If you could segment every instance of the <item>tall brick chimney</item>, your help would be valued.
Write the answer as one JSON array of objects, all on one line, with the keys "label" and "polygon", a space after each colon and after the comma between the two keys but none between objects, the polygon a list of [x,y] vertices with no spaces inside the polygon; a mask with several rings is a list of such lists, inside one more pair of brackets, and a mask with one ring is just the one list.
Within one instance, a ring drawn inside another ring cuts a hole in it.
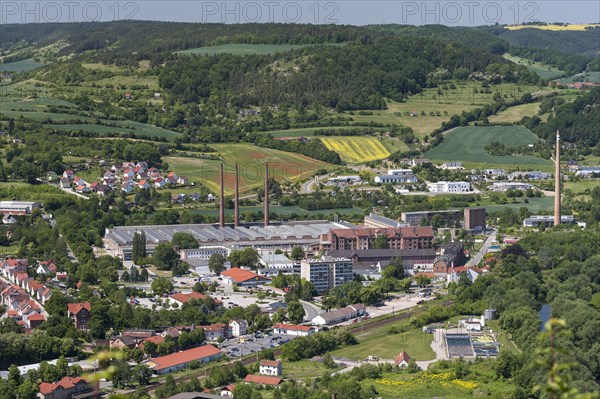
[{"label": "tall brick chimney", "polygon": [[266,162],[265,167],[265,175],[264,208],[264,227],[267,227],[269,224],[269,192],[268,188],[269,174],[269,166],[268,162]]},{"label": "tall brick chimney", "polygon": [[556,136],[556,154],[555,177],[555,189],[554,212],[554,226],[561,224],[561,191],[560,164],[560,134],[557,129]]},{"label": "tall brick chimney", "polygon": [[234,226],[237,227],[239,226],[239,166],[237,162],[235,165],[235,182],[234,203]]},{"label": "tall brick chimney", "polygon": [[221,162],[220,169],[220,188],[219,209],[219,224],[221,228],[223,228],[225,224],[224,203],[224,167],[222,163]]}]

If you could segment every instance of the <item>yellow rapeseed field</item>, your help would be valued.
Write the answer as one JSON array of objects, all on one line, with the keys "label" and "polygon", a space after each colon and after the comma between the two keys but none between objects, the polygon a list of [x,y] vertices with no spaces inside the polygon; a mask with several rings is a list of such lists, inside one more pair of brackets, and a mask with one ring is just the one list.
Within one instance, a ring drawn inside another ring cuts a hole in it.
[{"label": "yellow rapeseed field", "polygon": [[355,136],[350,137],[324,137],[320,138],[326,147],[330,150],[334,151],[339,154],[343,161],[350,163],[363,163],[375,160],[383,159],[388,157],[390,153],[382,143],[376,137]]},{"label": "yellow rapeseed field", "polygon": [[505,28],[509,30],[515,30],[531,28],[532,29],[548,30],[555,31],[583,31],[591,27],[600,27],[600,24],[583,24],[561,25],[553,25],[520,25],[506,26]]}]

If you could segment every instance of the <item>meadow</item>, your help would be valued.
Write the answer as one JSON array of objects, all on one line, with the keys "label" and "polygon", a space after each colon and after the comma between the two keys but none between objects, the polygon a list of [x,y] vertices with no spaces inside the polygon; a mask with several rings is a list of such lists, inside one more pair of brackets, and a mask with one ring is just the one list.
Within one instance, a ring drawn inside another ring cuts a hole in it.
[{"label": "meadow", "polygon": [[[540,107],[540,103],[536,102],[533,103],[523,104],[507,108],[507,109],[495,115],[489,116],[489,121],[492,123],[516,123],[520,121],[525,116],[529,116],[531,117],[537,115]],[[539,117],[543,120],[546,120],[549,114],[545,114]]]},{"label": "meadow", "polygon": [[260,54],[271,54],[288,51],[299,48],[305,47],[308,45],[277,44],[227,44],[225,45],[212,46],[188,49],[176,52],[176,54],[192,55],[208,55],[210,56],[220,54],[245,55]]},{"label": "meadow", "polygon": [[422,137],[429,134],[434,130],[440,127],[442,122],[448,121],[452,115],[471,110],[492,102],[495,93],[501,93],[508,101],[519,98],[524,94],[542,90],[539,86],[508,84],[492,85],[488,88],[484,88],[480,82],[463,81],[459,82],[455,81],[442,84],[438,93],[438,88],[426,88],[421,93],[411,96],[404,102],[399,102],[387,99],[387,110],[375,110],[368,114],[361,115],[357,112],[345,112],[344,115],[356,122],[368,123],[373,122],[387,124],[395,124],[402,125],[412,128],[417,135]]},{"label": "meadow", "polygon": [[541,140],[524,126],[512,126],[458,127],[445,134],[444,139],[438,146],[426,152],[424,156],[434,160],[471,162],[481,164],[495,164],[519,166],[519,168],[528,167],[539,168],[540,165],[552,165],[552,161],[530,156],[523,155],[501,156],[491,155],[486,152],[485,147],[494,141],[510,146],[524,146]]},{"label": "meadow", "polygon": [[359,344],[345,347],[341,349],[331,352],[332,356],[348,358],[354,360],[364,360],[370,355],[377,356],[382,359],[391,359],[401,351],[405,351],[413,358],[420,361],[431,360],[435,359],[435,354],[431,347],[434,335],[425,333],[419,328],[396,334],[386,334],[388,328],[392,326],[404,327],[408,324],[407,320],[399,323],[392,324],[384,329],[379,330],[375,332],[369,332],[363,339],[359,332],[354,332],[359,340]]},{"label": "meadow", "polygon": [[548,65],[543,64],[529,59],[511,55],[506,52],[502,57],[513,62],[517,64],[526,66],[529,70],[534,72],[538,74],[541,78],[547,79],[551,79],[559,76],[564,74],[565,72],[557,69]]},{"label": "meadow", "polygon": [[[322,214],[332,215],[336,213],[340,215],[363,215],[365,210],[358,208],[342,208],[319,210],[306,210],[296,206],[286,206],[272,205],[270,208],[270,212],[286,217],[297,215],[302,216],[312,216]],[[205,216],[218,217],[218,209],[215,204],[215,208],[199,208],[187,211],[192,214],[199,214]],[[264,209],[262,205],[257,205],[255,206],[244,206],[240,207],[240,212],[242,219],[245,212],[262,212]],[[233,216],[234,210],[232,209],[225,209],[225,216]],[[172,193],[179,193],[181,190],[174,189]]]},{"label": "meadow", "polygon": [[320,137],[320,139],[328,149],[337,152],[344,161],[350,163],[363,163],[386,158],[391,154],[380,140],[374,137],[356,136],[346,136],[344,137]]},{"label": "meadow", "polygon": [[272,149],[257,147],[251,144],[243,143],[229,144],[210,144],[217,151],[209,155],[220,157],[223,161],[218,160],[182,157],[167,157],[163,158],[178,175],[186,176],[192,181],[199,181],[216,193],[219,188],[219,166],[222,162],[225,167],[225,189],[228,194],[233,193],[234,183],[234,164],[239,162],[240,192],[246,192],[251,191],[255,188],[263,186],[264,180],[264,165],[268,160],[270,168],[270,177],[280,181],[288,180],[295,181],[313,176],[316,170],[327,166],[330,164],[301,155]]},{"label": "meadow", "polygon": [[599,84],[600,82],[600,71],[593,71],[591,72],[586,72],[574,75],[568,78],[559,79],[562,84],[572,83],[576,81],[581,81]]}]

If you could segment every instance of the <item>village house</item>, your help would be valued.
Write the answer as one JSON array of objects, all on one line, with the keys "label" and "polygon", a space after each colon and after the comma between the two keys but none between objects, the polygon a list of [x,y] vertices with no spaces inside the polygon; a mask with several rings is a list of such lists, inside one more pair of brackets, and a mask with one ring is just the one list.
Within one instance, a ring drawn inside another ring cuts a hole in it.
[{"label": "village house", "polygon": [[247,334],[247,323],[245,320],[239,319],[237,320],[231,320],[229,323],[229,336],[232,337],[237,338],[239,337]]},{"label": "village house", "polygon": [[42,382],[39,387],[39,396],[43,399],[67,399],[71,398],[84,399],[91,399],[98,398],[100,394],[98,382],[92,384],[79,377],[63,377],[60,381],[53,383]]},{"label": "village house", "polygon": [[261,360],[259,364],[259,373],[261,374],[273,376],[282,376],[282,362],[275,360]]},{"label": "village house", "polygon": [[244,382],[246,383],[250,383],[265,386],[279,386],[282,381],[282,377],[272,376],[266,376],[249,374],[245,377]]},{"label": "village house", "polygon": [[91,316],[91,306],[89,302],[82,302],[80,303],[69,303],[67,316],[72,320],[76,328],[82,330],[87,330],[87,325]]},{"label": "village house", "polygon": [[306,336],[311,335],[315,333],[315,328],[311,326],[305,326],[290,324],[284,324],[280,323],[273,326],[273,333],[278,334],[296,336]]},{"label": "village house", "polygon": [[394,364],[402,369],[403,369],[407,367],[409,362],[410,362],[411,358],[405,351],[401,351],[394,359]]}]

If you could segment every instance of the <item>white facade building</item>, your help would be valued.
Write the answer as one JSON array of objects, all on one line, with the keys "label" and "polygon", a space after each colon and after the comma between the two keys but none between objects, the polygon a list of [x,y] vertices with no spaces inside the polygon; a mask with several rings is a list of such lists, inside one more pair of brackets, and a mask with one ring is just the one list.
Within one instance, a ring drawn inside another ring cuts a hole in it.
[{"label": "white facade building", "polygon": [[427,185],[430,192],[456,193],[464,193],[472,191],[470,182],[458,182],[438,181],[440,182],[428,183]]}]

